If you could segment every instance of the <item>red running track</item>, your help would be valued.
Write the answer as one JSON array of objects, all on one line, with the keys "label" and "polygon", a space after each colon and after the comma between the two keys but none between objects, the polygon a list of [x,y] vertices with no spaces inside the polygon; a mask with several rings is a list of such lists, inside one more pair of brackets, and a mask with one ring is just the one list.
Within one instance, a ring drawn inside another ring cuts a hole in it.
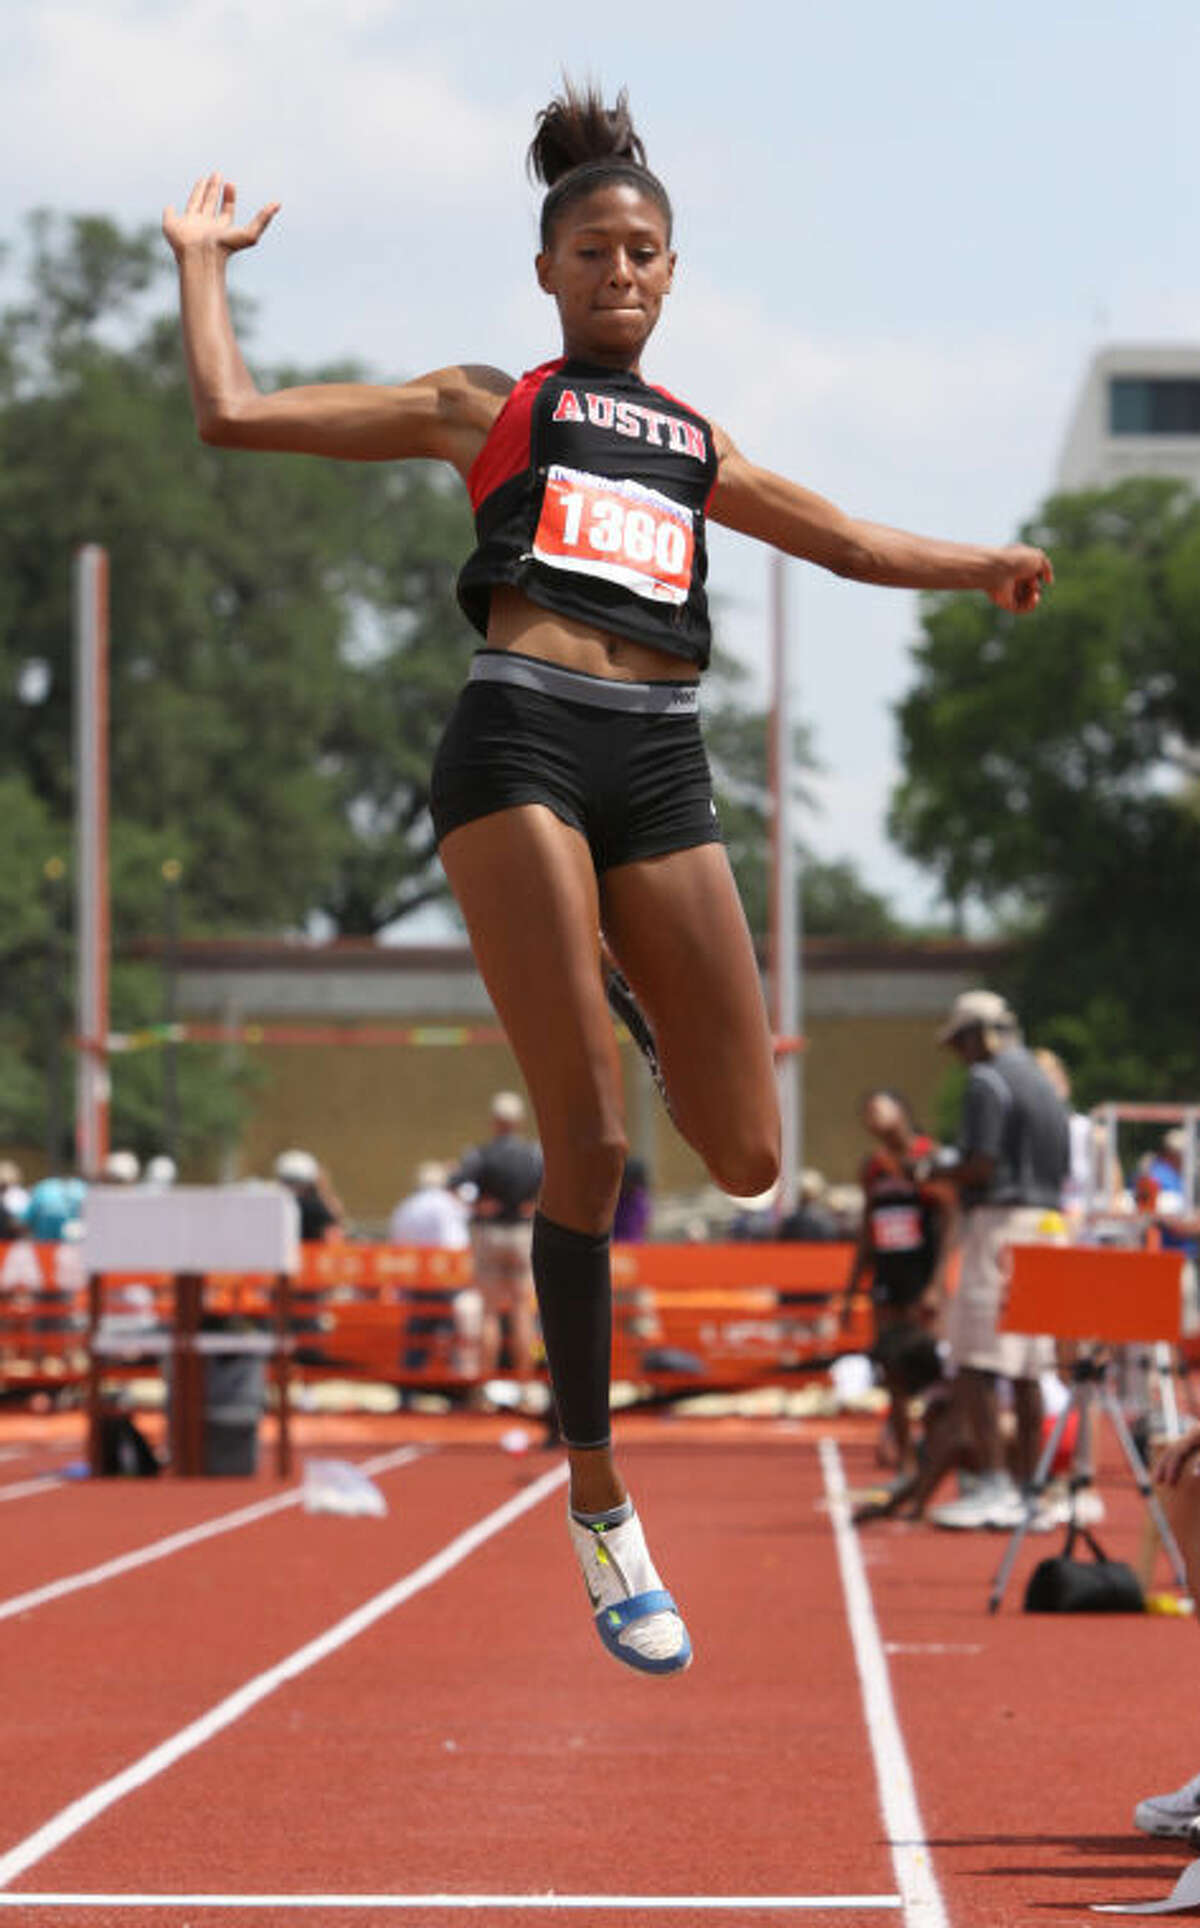
[{"label": "red running track", "polygon": [[[778,1427],[735,1441],[642,1423],[624,1458],[665,1576],[686,1608],[698,1658],[688,1676],[663,1682],[626,1673],[601,1650],[568,1550],[552,1456],[509,1459],[492,1446],[435,1451],[378,1477],[391,1509],[385,1522],[282,1510],[0,1621],[5,1660],[0,1857],[4,1922],[196,1928],[205,1923],[451,1923],[463,1917],[432,1897],[492,1897],[471,1919],[508,1923],[879,1923],[931,1928],[1089,1921],[1088,1902],[1166,1892],[1186,1856],[1130,1832],[1132,1802],[1196,1771],[1191,1732],[1167,1717],[1200,1660],[1194,1629],[1179,1620],[1033,1618],[1018,1611],[1023,1578],[1047,1544],[1031,1541],[998,1617],[985,1610],[1003,1539],[885,1526],[842,1534],[841,1562],[823,1482],[838,1475],[837,1450]],[[269,1482],[100,1482],[18,1500],[5,1509],[0,1601],[274,1494]],[[514,1500],[526,1510],[357,1632],[347,1622]],[[1109,1495],[1112,1551],[1131,1557],[1140,1527],[1141,1503],[1114,1480]],[[872,1477],[866,1443],[841,1449],[849,1484]],[[275,1684],[279,1662],[324,1639],[314,1663]],[[517,1905],[552,1893],[598,1899],[574,1909]],[[269,1896],[317,1897],[313,1907],[250,1904]],[[128,1897],[42,1907],[35,1896]],[[193,1742],[165,1764],[155,1752],[180,1734]],[[143,1762],[144,1783],[123,1791],[128,1769]],[[335,1898],[374,1896],[380,1904],[350,1909]],[[873,1683],[870,1732],[859,1670]],[[406,1910],[382,1905],[384,1897],[424,1897]],[[646,1899],[675,1896],[690,1904],[651,1909]],[[243,1712],[229,1697],[258,1682]],[[239,1897],[212,1908],[184,1897]]]}]

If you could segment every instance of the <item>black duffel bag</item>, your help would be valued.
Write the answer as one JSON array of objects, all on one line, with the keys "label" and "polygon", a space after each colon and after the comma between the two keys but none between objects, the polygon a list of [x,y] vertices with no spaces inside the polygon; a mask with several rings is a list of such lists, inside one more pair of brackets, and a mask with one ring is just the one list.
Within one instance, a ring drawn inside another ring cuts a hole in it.
[{"label": "black duffel bag", "polygon": [[[1110,1560],[1089,1529],[1071,1522],[1061,1555],[1040,1561],[1030,1578],[1023,1601],[1026,1612],[1140,1612],[1145,1610],[1144,1592],[1135,1571],[1125,1562]],[[1092,1557],[1084,1561],[1073,1558],[1077,1537],[1085,1542]]]}]

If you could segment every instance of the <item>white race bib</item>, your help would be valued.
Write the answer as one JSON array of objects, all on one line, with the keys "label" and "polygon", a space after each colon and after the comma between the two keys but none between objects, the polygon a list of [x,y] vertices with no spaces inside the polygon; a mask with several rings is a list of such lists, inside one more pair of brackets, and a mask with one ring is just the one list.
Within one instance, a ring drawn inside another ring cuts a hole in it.
[{"label": "white race bib", "polygon": [[680,605],[686,601],[690,586],[695,543],[692,512],[671,498],[624,478],[600,478],[557,464],[549,469],[539,523],[534,537],[533,554],[541,562],[557,569],[580,572],[617,583],[650,600]]}]

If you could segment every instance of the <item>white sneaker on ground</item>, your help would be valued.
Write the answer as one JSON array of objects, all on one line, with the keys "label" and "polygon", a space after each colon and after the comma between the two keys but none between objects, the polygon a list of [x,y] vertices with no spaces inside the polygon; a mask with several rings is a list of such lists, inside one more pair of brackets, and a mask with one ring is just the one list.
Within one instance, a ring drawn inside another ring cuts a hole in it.
[{"label": "white sneaker on ground", "polygon": [[1200,1773],[1178,1789],[1166,1794],[1148,1797],[1139,1803],[1134,1810],[1134,1823],[1137,1828],[1150,1835],[1163,1838],[1189,1839],[1190,1824],[1200,1818]]},{"label": "white sneaker on ground", "polygon": [[958,1530],[1012,1529],[1021,1524],[1025,1515],[1024,1503],[1016,1486],[1005,1474],[982,1477],[976,1486],[953,1500],[929,1510],[927,1517],[931,1523],[943,1529]]},{"label": "white sneaker on ground", "polygon": [[1081,1489],[1075,1496],[1074,1513],[1076,1523],[1082,1526],[1090,1526],[1102,1523],[1105,1517],[1105,1505],[1101,1494],[1093,1488]]},{"label": "white sneaker on ground", "polygon": [[650,1557],[639,1517],[631,1508],[629,1516],[616,1522],[581,1522],[568,1510],[568,1527],[603,1644],[615,1658],[640,1671],[658,1674],[679,1673],[691,1664],[692,1650],[685,1624],[671,1595],[664,1588]]},{"label": "white sneaker on ground", "polygon": [[999,1479],[991,1488],[991,1505],[987,1524],[992,1530],[1010,1532],[1025,1524],[1028,1516],[1030,1527],[1034,1526],[1036,1519],[1036,1509],[1030,1510],[1025,1496],[1008,1475],[1001,1475]]},{"label": "white sneaker on ground", "polygon": [[1081,1489],[1075,1494],[1073,1503],[1069,1492],[1053,1485],[1044,1492],[1039,1508],[1039,1517],[1045,1520],[1046,1530],[1070,1524],[1073,1515],[1076,1525],[1091,1526],[1101,1523],[1105,1516],[1105,1506],[1101,1495],[1092,1488]]}]

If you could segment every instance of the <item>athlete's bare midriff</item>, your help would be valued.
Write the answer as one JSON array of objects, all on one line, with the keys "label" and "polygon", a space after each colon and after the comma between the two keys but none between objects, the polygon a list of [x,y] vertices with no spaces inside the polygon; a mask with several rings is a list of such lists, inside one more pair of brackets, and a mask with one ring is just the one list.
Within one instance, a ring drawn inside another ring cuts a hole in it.
[{"label": "athlete's bare midriff", "polygon": [[491,591],[487,641],[488,649],[509,650],[594,676],[627,681],[696,681],[699,674],[694,665],[679,657],[542,609],[512,587],[496,586]]}]

